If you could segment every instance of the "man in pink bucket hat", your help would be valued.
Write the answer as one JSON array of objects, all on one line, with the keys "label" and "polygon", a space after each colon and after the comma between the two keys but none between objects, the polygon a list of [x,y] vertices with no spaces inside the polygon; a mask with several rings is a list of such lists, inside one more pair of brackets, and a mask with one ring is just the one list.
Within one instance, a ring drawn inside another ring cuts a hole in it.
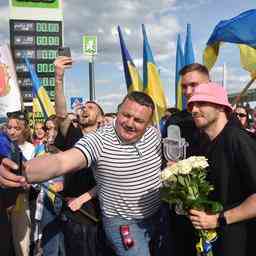
[{"label": "man in pink bucket hat", "polygon": [[206,126],[211,126],[212,122],[218,117],[218,122],[220,122],[224,128],[228,113],[232,112],[232,108],[228,100],[227,94],[224,88],[213,82],[210,82],[205,84],[201,84],[194,88],[194,92],[188,102],[188,108],[192,113],[193,118],[195,123],[198,128],[202,128],[201,125]]},{"label": "man in pink bucket hat", "polygon": [[253,223],[252,219],[256,217],[256,176],[255,167],[256,145],[255,141],[246,130],[242,129],[237,123],[232,121],[232,108],[228,100],[226,91],[223,87],[215,83],[201,84],[194,88],[194,91],[188,102],[188,108],[192,113],[193,118],[196,125],[201,131],[208,135],[210,142],[204,150],[204,154],[208,159],[210,166],[208,174],[208,178],[214,189],[210,196],[212,200],[220,202],[223,206],[223,210],[217,214],[191,209],[189,217],[193,225],[197,229],[216,229],[218,234],[217,240],[212,243],[213,249],[213,255],[232,256],[230,255],[243,256],[248,256],[248,224]]}]

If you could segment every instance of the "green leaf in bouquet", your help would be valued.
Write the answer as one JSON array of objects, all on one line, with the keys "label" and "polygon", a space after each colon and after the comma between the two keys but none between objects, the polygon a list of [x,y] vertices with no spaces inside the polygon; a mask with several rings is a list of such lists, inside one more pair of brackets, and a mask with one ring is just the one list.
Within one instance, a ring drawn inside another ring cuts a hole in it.
[{"label": "green leaf in bouquet", "polygon": [[197,199],[199,195],[198,190],[198,188],[196,184],[191,184],[188,188],[188,196],[187,194],[188,199],[193,200]]},{"label": "green leaf in bouquet", "polygon": [[187,177],[186,176],[188,175],[178,175],[177,178],[177,183],[184,187],[186,187],[186,181]]},{"label": "green leaf in bouquet", "polygon": [[174,201],[171,200],[173,200],[172,196],[172,192],[170,191],[168,187],[162,187],[160,190],[160,196],[162,200],[170,203]]},{"label": "green leaf in bouquet", "polygon": [[210,201],[210,211],[213,213],[218,213],[222,211],[223,210],[223,206],[218,202],[214,201]]}]

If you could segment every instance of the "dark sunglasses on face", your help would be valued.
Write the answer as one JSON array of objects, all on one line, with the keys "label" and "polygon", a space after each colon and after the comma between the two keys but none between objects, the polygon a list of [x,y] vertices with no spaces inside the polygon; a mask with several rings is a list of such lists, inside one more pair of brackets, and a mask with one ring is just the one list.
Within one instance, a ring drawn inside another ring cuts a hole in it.
[{"label": "dark sunglasses on face", "polygon": [[237,117],[238,117],[242,118],[248,116],[244,113],[235,113]]}]

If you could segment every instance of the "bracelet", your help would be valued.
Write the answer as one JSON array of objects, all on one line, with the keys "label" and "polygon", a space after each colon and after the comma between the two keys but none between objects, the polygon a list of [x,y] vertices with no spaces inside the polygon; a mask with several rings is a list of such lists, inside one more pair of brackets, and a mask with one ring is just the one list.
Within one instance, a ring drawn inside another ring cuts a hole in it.
[{"label": "bracelet", "polygon": [[225,216],[224,213],[226,211],[222,210],[219,214],[217,221],[220,227],[225,227],[227,225],[227,221]]}]

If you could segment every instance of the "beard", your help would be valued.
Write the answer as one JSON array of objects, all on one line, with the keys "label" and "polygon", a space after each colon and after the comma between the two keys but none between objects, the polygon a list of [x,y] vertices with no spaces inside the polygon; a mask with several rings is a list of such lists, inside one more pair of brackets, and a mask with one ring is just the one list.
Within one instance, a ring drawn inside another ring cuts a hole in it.
[{"label": "beard", "polygon": [[216,117],[206,116],[201,114],[195,113],[196,114],[192,114],[194,122],[195,122],[196,127],[203,130],[207,130],[210,127],[215,124],[216,120]]},{"label": "beard", "polygon": [[97,120],[98,119],[91,119],[90,117],[82,118],[84,117],[80,118],[79,119],[79,125],[82,127],[88,127],[96,125],[98,123]]}]

